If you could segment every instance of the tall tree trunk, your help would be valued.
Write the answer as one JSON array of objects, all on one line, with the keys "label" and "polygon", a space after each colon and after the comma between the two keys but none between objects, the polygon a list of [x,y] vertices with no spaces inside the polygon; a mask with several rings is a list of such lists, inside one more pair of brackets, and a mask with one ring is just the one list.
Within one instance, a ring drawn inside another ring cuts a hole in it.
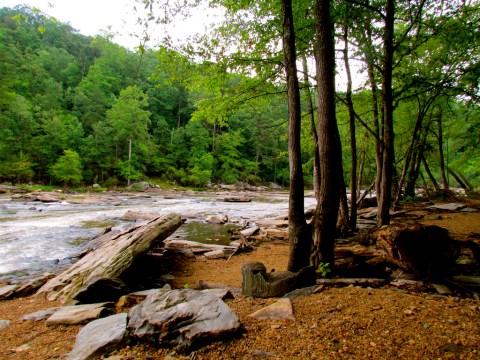
[{"label": "tall tree trunk", "polygon": [[390,217],[389,212],[391,200],[394,156],[394,141],[393,118],[393,95],[392,84],[393,62],[394,47],[393,43],[394,33],[394,24],[395,0],[386,0],[386,9],[384,35],[383,94],[383,136],[384,146],[382,166],[382,176],[380,190],[378,197],[378,215],[377,222],[379,226],[390,224]]},{"label": "tall tree trunk", "polygon": [[[356,229],[357,209],[356,203],[357,199],[357,151],[356,136],[355,115],[352,97],[352,80],[349,62],[348,33],[348,24],[345,24],[343,39],[344,43],[344,62],[347,78],[347,82],[346,101],[349,113],[350,140],[351,154],[350,190],[350,216],[349,227],[352,229]],[[348,11],[345,12],[348,16]]]},{"label": "tall tree trunk", "polygon": [[440,190],[440,188],[438,184],[432,174],[424,156],[423,155],[421,160],[428,177],[429,177],[430,181],[431,181],[435,191],[436,192],[438,193]]},{"label": "tall tree trunk", "polygon": [[358,175],[357,184],[357,189],[356,198],[358,199],[361,195],[361,191],[363,179],[363,175],[366,157],[366,151],[364,150],[362,150],[360,159],[360,163]]},{"label": "tall tree trunk", "polygon": [[443,146],[443,135],[442,118],[441,114],[440,114],[437,119],[438,129],[438,142],[439,156],[440,170],[442,182],[442,188],[444,189],[448,189],[449,187],[448,181],[446,175],[446,166],[444,157]]},{"label": "tall tree trunk", "polygon": [[380,124],[378,106],[379,101],[378,96],[378,88],[375,73],[374,54],[374,50],[372,38],[372,29],[371,20],[368,16],[365,20],[365,41],[366,45],[365,54],[369,81],[371,88],[373,123],[374,121],[374,129],[376,142],[375,143],[375,156],[377,172],[376,171],[375,190],[376,196],[378,201],[381,191],[383,150],[384,146],[383,141],[383,132],[380,128]]},{"label": "tall tree trunk", "polygon": [[302,61],[304,77],[305,89],[305,94],[307,102],[307,110],[310,121],[311,126],[311,130],[314,142],[314,158],[313,179],[313,183],[314,193],[316,198],[318,197],[320,176],[320,162],[318,146],[318,133],[316,128],[315,121],[313,105],[312,97],[310,89],[310,83],[308,73],[307,59],[305,53],[302,56]]},{"label": "tall tree trunk", "polygon": [[301,119],[300,94],[297,74],[295,36],[291,0],[282,0],[283,24],[283,47],[285,62],[285,67],[287,82],[288,106],[289,119],[288,120],[288,146],[289,152],[290,174],[289,219],[289,230],[290,252],[288,266],[288,270],[296,272],[302,268],[309,265],[309,257],[311,246],[311,234],[306,223],[304,213],[304,187],[301,157],[300,139]]},{"label": "tall tree trunk", "polygon": [[336,225],[339,207],[342,166],[341,148],[335,112],[335,57],[334,43],[330,13],[330,0],[315,0],[315,39],[317,51],[315,53],[317,77],[318,105],[318,126],[320,161],[320,171],[321,175],[319,196],[317,200],[317,208],[313,223],[314,242],[310,261],[312,265],[317,266],[321,263],[329,263],[333,268],[334,264],[334,246],[336,231]]}]

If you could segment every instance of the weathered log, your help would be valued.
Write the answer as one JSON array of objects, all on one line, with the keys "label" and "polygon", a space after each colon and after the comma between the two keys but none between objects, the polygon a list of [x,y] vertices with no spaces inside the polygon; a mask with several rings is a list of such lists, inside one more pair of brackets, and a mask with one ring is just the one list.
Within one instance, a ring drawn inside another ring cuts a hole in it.
[{"label": "weathered log", "polygon": [[180,216],[176,214],[171,214],[159,217],[143,225],[133,227],[119,233],[114,233],[111,239],[103,243],[100,247],[86,255],[71,267],[46,283],[36,294],[44,296],[50,300],[58,300],[63,303],[69,302],[76,293],[88,282],[96,278],[107,278],[112,279],[121,278],[122,274],[131,267],[135,259],[157,245],[184,223]]},{"label": "weathered log", "polygon": [[388,283],[388,279],[370,278],[337,278],[335,279],[317,279],[316,282],[317,285],[332,286],[349,286],[349,285],[369,287],[380,287],[385,285]]},{"label": "weathered log", "polygon": [[252,200],[252,198],[247,196],[237,196],[233,197],[226,197],[222,200],[225,202],[251,202]]},{"label": "weathered log", "polygon": [[452,273],[456,260],[460,253],[461,248],[461,244],[450,237],[447,230],[437,226],[425,226],[421,224],[416,223],[408,225],[394,225],[382,227],[377,233],[377,245],[386,252],[386,260],[396,265],[407,272],[413,273],[421,278],[436,278],[450,275]]}]

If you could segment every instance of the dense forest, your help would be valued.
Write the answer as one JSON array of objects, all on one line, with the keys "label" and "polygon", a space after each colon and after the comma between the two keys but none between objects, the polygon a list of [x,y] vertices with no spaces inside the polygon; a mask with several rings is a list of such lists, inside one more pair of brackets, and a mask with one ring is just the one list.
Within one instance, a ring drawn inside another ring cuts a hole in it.
[{"label": "dense forest", "polygon": [[[289,186],[288,123],[288,106],[283,54],[281,20],[273,14],[281,10],[264,2],[235,4],[229,1],[213,1],[227,9],[225,24],[220,24],[213,36],[182,48],[139,46],[138,51],[130,51],[114,43],[108,35],[88,37],[38,10],[22,6],[0,9],[0,181],[16,184],[37,183],[76,186],[97,183],[107,187],[123,185],[136,180],[158,181],[165,180],[187,186],[203,187],[211,183],[235,183],[239,181],[256,184],[273,182]],[[480,11],[477,2],[453,1],[446,7],[419,0],[420,7],[408,6],[399,1],[397,5],[392,65],[392,119],[395,136],[393,158],[394,195],[414,196],[416,187],[425,186],[432,188],[460,186],[470,189],[480,186],[480,110],[478,104],[480,70],[478,28]],[[368,188],[377,178],[378,155],[383,141],[382,109],[380,105],[381,77],[382,15],[374,10],[378,1],[371,1],[367,7],[356,6],[353,2],[335,2],[333,9],[337,71],[347,84],[344,91],[337,91],[335,108],[342,148],[343,172],[346,185],[351,189]],[[316,80],[312,70],[314,21],[306,2],[298,2],[293,10],[296,26],[301,108],[301,158],[304,185],[310,188],[314,184],[315,113],[318,103]],[[352,79],[355,75],[365,79],[359,87],[353,88]],[[357,64],[358,75],[351,74],[352,60]]]}]

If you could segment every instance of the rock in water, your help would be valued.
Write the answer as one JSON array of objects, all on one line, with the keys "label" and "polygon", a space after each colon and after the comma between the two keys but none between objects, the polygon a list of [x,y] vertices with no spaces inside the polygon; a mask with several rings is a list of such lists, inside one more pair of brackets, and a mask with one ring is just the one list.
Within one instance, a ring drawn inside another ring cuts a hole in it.
[{"label": "rock in water", "polygon": [[126,333],[127,317],[127,313],[121,313],[93,321],[80,330],[76,338],[76,341],[73,349],[67,357],[68,360],[80,360],[97,359],[104,353],[114,350],[125,338]]},{"label": "rock in water", "polygon": [[236,314],[217,296],[208,293],[187,289],[182,290],[164,291],[160,290],[150,295],[140,304],[131,309],[128,316],[128,332],[130,336],[141,339],[156,339],[160,345],[174,346],[178,352],[187,352],[205,343],[216,340],[224,335],[235,333],[240,327],[240,323]]},{"label": "rock in water", "polygon": [[133,227],[119,233],[113,233],[111,238],[102,242],[102,245],[86,255],[71,267],[46,283],[37,293],[44,295],[50,300],[58,300],[64,303],[71,301],[73,296],[86,284],[95,279],[117,279],[128,270],[137,258],[162,241],[180,227],[183,221],[178,214],[169,214],[157,218],[143,225]]}]

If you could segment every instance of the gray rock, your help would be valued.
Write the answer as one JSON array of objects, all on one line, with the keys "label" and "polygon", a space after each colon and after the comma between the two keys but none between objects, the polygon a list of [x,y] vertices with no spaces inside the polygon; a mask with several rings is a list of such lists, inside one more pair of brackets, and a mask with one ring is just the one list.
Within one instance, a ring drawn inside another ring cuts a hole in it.
[{"label": "gray rock", "polygon": [[225,254],[223,250],[214,250],[212,251],[211,251],[204,253],[204,256],[209,259],[218,259],[225,258]]},{"label": "gray rock", "polygon": [[53,278],[56,275],[49,273],[38,277],[37,277],[27,282],[20,284],[16,290],[15,288],[14,297],[25,297],[33,294],[34,293],[49,280]]},{"label": "gray rock", "polygon": [[313,286],[312,286],[294,290],[288,293],[283,296],[284,298],[295,299],[295,298],[308,296],[322,291],[324,287],[320,286],[315,286],[317,285]]},{"label": "gray rock", "polygon": [[465,204],[455,203],[448,203],[446,204],[434,205],[427,207],[427,209],[431,209],[445,211],[457,211],[461,209],[466,207],[466,205]]},{"label": "gray rock", "polygon": [[48,318],[46,322],[48,326],[63,325],[74,325],[85,324],[93,320],[111,315],[113,312],[114,303],[99,303],[97,304],[77,305],[60,307],[53,315]]},{"label": "gray rock", "polygon": [[68,354],[67,359],[70,360],[80,360],[97,359],[102,355],[117,348],[125,339],[127,322],[127,313],[121,313],[93,321],[80,330],[76,338],[76,341],[73,350]]},{"label": "gray rock", "polygon": [[131,188],[141,190],[145,190],[151,187],[153,187],[150,183],[146,182],[137,182],[132,184],[128,187]]},{"label": "gray rock", "polygon": [[244,236],[251,236],[256,234],[261,229],[257,226],[253,226],[255,227],[251,227],[241,230],[240,233],[241,234]]},{"label": "gray rock", "polygon": [[41,321],[46,319],[50,317],[61,308],[59,307],[53,307],[55,308],[50,308],[41,310],[30,314],[28,314],[19,319],[21,321]]},{"label": "gray rock", "polygon": [[293,312],[293,307],[290,299],[282,298],[276,302],[249,315],[249,316],[259,320],[295,320]]},{"label": "gray rock", "polygon": [[0,300],[5,300],[10,298],[13,297],[14,293],[18,286],[19,285],[6,285],[0,287]]},{"label": "gray rock", "polygon": [[206,221],[209,223],[214,224],[224,224],[228,222],[228,216],[226,215],[210,215],[206,217]]},{"label": "gray rock", "polygon": [[225,288],[226,289],[207,289],[201,290],[201,292],[211,294],[218,297],[223,300],[228,299],[234,299],[234,296],[230,290]]},{"label": "gray rock", "polygon": [[223,335],[235,333],[240,327],[240,323],[236,314],[218,297],[208,293],[188,289],[165,292],[159,291],[149,296],[140,304],[131,309],[128,316],[128,333],[135,338],[144,339],[155,339],[162,345],[175,346],[178,352],[187,352],[205,342],[209,342],[217,339]]},{"label": "gray rock", "polygon": [[3,329],[7,328],[10,325],[11,321],[9,320],[0,320],[0,330]]}]

